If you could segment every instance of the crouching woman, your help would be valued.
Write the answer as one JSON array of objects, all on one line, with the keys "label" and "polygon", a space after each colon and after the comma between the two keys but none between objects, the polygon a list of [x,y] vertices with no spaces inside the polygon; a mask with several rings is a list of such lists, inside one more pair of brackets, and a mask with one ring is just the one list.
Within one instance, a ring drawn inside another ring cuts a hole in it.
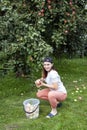
[{"label": "crouching woman", "polygon": [[45,117],[50,118],[56,115],[57,115],[57,108],[60,103],[61,102],[65,100],[66,100],[67,96],[67,91],[61,80],[61,79],[58,73],[54,68],[54,66],[52,58],[48,57],[46,57],[43,61],[43,65],[42,76],[41,78],[36,80],[35,83],[38,88],[42,87],[43,86],[44,88],[38,91],[37,94],[36,94],[39,99],[48,100],[50,104],[51,108],[51,109],[50,113]]}]

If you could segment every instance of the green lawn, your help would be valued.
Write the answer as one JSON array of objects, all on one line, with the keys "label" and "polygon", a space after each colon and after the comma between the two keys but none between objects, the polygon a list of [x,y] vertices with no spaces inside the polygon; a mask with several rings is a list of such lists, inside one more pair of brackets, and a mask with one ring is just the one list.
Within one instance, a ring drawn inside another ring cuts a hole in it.
[{"label": "green lawn", "polygon": [[55,60],[56,67],[67,89],[68,93],[68,97],[66,101],[63,104],[61,108],[58,108],[58,115],[50,119],[46,119],[45,117],[50,111],[50,107],[48,102],[46,101],[40,101],[40,106],[39,104],[40,110],[39,117],[36,119],[27,119],[24,112],[23,107],[23,101],[29,98],[36,98],[36,96],[37,88],[35,87],[34,80],[38,78],[39,77],[40,73],[39,74],[35,72],[35,75],[33,79],[29,78],[15,78],[14,74],[9,74],[9,75],[2,78],[0,75],[0,130],[86,130],[87,128],[87,59],[73,59],[71,60],[67,59],[59,60]]}]

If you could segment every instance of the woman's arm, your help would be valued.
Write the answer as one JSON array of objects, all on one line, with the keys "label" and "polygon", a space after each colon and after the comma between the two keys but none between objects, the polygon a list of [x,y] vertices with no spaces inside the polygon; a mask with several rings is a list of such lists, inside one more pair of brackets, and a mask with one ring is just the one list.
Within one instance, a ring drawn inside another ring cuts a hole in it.
[{"label": "woman's arm", "polygon": [[41,81],[40,84],[40,86],[44,86],[49,88],[57,90],[56,89],[58,88],[58,84],[56,83],[54,83],[50,85]]}]

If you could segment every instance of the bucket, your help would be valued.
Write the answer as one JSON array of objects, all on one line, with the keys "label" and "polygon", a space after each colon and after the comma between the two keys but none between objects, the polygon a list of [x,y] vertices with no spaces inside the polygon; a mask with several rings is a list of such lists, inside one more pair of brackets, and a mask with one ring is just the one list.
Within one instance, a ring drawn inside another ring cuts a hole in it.
[{"label": "bucket", "polygon": [[39,115],[39,103],[40,103],[39,99],[31,98],[29,99],[28,99],[23,102],[24,108],[25,113],[27,118],[32,119],[34,119],[38,117]]}]

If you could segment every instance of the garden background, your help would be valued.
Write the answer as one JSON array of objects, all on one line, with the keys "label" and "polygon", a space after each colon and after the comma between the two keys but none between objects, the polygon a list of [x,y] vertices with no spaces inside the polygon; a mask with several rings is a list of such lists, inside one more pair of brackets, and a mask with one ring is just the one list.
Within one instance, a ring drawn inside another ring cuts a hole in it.
[{"label": "garden background", "polygon": [[[43,130],[47,129],[48,130],[52,128],[55,130],[61,129],[62,130],[86,130],[87,114],[86,106],[87,106],[86,92],[87,86],[87,0],[66,0],[62,1],[58,0],[19,0],[21,1],[13,0],[0,0],[0,100],[0,130],[25,130],[34,129]],[[48,102],[42,101],[40,103],[40,114],[39,118],[35,120],[31,120],[27,119],[23,110],[23,101],[28,98],[36,97],[37,88],[35,86],[34,81],[41,76],[41,70],[42,64],[41,66],[42,59],[46,56],[50,56],[48,55],[52,56],[56,67],[67,89],[68,93],[68,99],[64,102],[62,107],[58,109],[59,113],[58,115],[50,120],[47,120],[45,117],[50,110]]]}]

